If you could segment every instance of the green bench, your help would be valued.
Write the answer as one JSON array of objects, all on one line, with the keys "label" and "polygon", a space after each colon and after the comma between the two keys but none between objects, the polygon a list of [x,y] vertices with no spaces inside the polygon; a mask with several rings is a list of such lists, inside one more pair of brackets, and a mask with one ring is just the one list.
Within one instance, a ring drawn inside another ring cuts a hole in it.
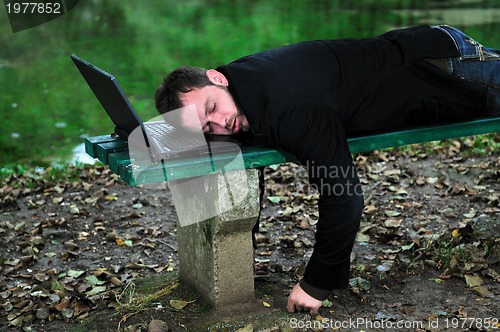
[{"label": "green bench", "polygon": [[[85,148],[87,153],[105,164],[125,182],[131,186],[168,182],[174,201],[178,215],[189,221],[198,219],[197,211],[205,209],[221,211],[208,220],[193,223],[177,229],[177,235],[179,258],[179,276],[181,281],[191,286],[201,293],[215,309],[231,305],[252,302],[254,298],[253,269],[253,252],[251,238],[251,230],[257,219],[259,208],[258,176],[256,168],[297,160],[292,154],[264,147],[254,146],[243,147],[241,151],[243,163],[230,163],[234,156],[218,155],[209,160],[205,158],[193,158],[146,165],[142,170],[130,160],[127,142],[110,135],[85,138]],[[500,132],[500,117],[481,119],[465,122],[385,133],[347,139],[352,153],[364,152],[405,145],[496,132]],[[229,197],[221,188],[229,183],[237,183],[243,176],[246,180],[246,189],[241,191],[244,197]],[[192,178],[190,188],[187,192],[178,185]],[[209,194],[214,206],[208,207],[199,205],[207,203],[202,199]],[[225,165],[224,169],[225,173],[216,172],[216,165]],[[234,199],[242,204],[230,204]]]}]

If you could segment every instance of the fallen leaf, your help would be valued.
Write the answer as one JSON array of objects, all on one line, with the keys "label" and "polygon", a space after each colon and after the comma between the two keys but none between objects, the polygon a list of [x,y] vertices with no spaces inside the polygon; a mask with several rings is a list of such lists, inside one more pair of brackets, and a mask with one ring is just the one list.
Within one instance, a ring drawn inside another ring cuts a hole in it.
[{"label": "fallen leaf", "polygon": [[5,290],[5,291],[0,292],[0,297],[4,299],[7,299],[12,293],[13,292],[9,290]]},{"label": "fallen leaf", "polygon": [[68,297],[64,297],[60,302],[60,303],[54,306],[56,310],[60,311],[69,307],[70,302]]},{"label": "fallen leaf", "polygon": [[146,268],[146,265],[140,263],[130,262],[126,264],[125,268],[128,269],[136,269],[134,270],[142,269]]},{"label": "fallen leaf", "polygon": [[69,270],[67,273],[67,275],[74,278],[78,278],[80,276],[84,273],[85,273],[85,271],[77,270]]},{"label": "fallen leaf", "polygon": [[65,190],[65,189],[60,187],[60,186],[57,185],[52,188],[59,194],[63,193]]},{"label": "fallen leaf", "polygon": [[413,313],[416,309],[416,307],[415,305],[407,304],[403,304],[401,308],[402,312],[408,315]]},{"label": "fallen leaf", "polygon": [[264,301],[262,301],[263,306],[266,307],[271,307],[271,306],[268,302]]},{"label": "fallen leaf", "polygon": [[53,280],[51,284],[51,290],[56,291],[65,291],[65,287],[57,280]]},{"label": "fallen leaf", "polygon": [[123,286],[123,282],[116,277],[114,276],[110,278],[110,282],[114,285],[118,287]]},{"label": "fallen leaf", "polygon": [[382,263],[384,264],[379,265],[376,267],[377,271],[381,272],[385,272],[390,270],[392,266],[392,263],[386,262]]},{"label": "fallen leaf", "polygon": [[392,314],[385,312],[377,312],[377,313],[374,317],[375,320],[378,321],[382,321],[395,320],[395,318]]},{"label": "fallen leaf", "polygon": [[98,286],[94,287],[89,291],[85,293],[86,295],[91,296],[101,293],[105,291],[106,291],[106,286]]},{"label": "fallen leaf", "polygon": [[492,278],[494,281],[499,282],[500,282],[500,274],[494,270],[490,268],[487,268],[483,273],[488,276]]},{"label": "fallen leaf", "polygon": [[57,204],[61,203],[64,199],[64,197],[54,197],[52,201],[53,201],[54,204]]},{"label": "fallen leaf", "polygon": [[427,176],[426,181],[428,184],[433,184],[437,182],[438,180],[438,178],[436,177],[428,177]]},{"label": "fallen leaf", "polygon": [[466,282],[469,287],[474,287],[479,286],[483,284],[483,280],[482,279],[479,275],[475,274],[473,275],[465,275],[464,277]]},{"label": "fallen leaf", "polygon": [[378,207],[377,207],[373,205],[366,205],[363,210],[363,214],[364,213],[368,215],[373,215],[378,211]]},{"label": "fallen leaf", "polygon": [[476,211],[473,209],[471,210],[467,213],[463,214],[463,216],[470,219],[475,217],[477,215],[477,211]]},{"label": "fallen leaf", "polygon": [[312,247],[313,246],[313,242],[307,238],[303,238],[302,240],[301,238],[301,241],[304,245],[308,247]]},{"label": "fallen leaf", "polygon": [[[156,319],[152,319],[148,326],[148,332],[168,332],[169,329],[167,324],[164,321]],[[140,328],[139,330],[136,331],[140,331]]]},{"label": "fallen leaf", "polygon": [[368,291],[371,287],[371,285],[369,281],[360,277],[356,277],[349,280],[349,286],[352,287],[358,287],[364,290],[364,291]]},{"label": "fallen leaf", "polygon": [[4,262],[4,265],[15,266],[20,263],[20,259],[14,258],[11,259],[9,259]]},{"label": "fallen leaf", "polygon": [[406,190],[402,189],[399,189],[396,193],[397,196],[398,194],[398,198],[400,196],[408,196],[409,194]]},{"label": "fallen leaf", "polygon": [[404,251],[409,250],[416,244],[414,242],[408,245],[404,245],[400,248]]},{"label": "fallen leaf", "polygon": [[417,185],[421,186],[427,183],[425,177],[420,175],[416,177],[415,182]]},{"label": "fallen leaf", "polygon": [[451,195],[457,195],[466,191],[466,186],[460,183],[456,183],[451,189],[450,191]]},{"label": "fallen leaf", "polygon": [[392,219],[392,218],[384,221],[384,223],[385,227],[392,228],[396,228],[401,226],[403,219]]},{"label": "fallen leaf", "polygon": [[370,238],[370,236],[366,234],[358,232],[356,235],[355,240],[356,242],[360,243],[364,243],[369,242]]},{"label": "fallen leaf", "polygon": [[286,207],[284,211],[281,212],[281,215],[286,218],[287,218],[291,217],[294,212],[293,208],[288,206],[289,207]]},{"label": "fallen leaf", "polygon": [[17,231],[21,230],[21,229],[25,228],[26,224],[26,223],[27,222],[23,221],[18,223],[14,226],[14,230]]},{"label": "fallen leaf", "polygon": [[333,303],[327,299],[325,299],[322,303],[322,307],[324,307],[329,308],[333,306]]},{"label": "fallen leaf", "polygon": [[278,196],[268,196],[267,199],[274,204],[278,204],[281,200],[282,199]]},{"label": "fallen leaf", "polygon": [[476,293],[482,297],[485,298],[492,298],[496,296],[488,290],[485,286],[481,285],[478,286],[470,288]]},{"label": "fallen leaf", "polygon": [[66,241],[62,244],[66,247],[66,249],[70,250],[74,250],[78,248],[78,245],[72,241]]},{"label": "fallen leaf", "polygon": [[85,280],[86,282],[93,286],[100,285],[104,284],[106,282],[101,280],[100,280],[94,275],[90,275],[85,278]]},{"label": "fallen leaf", "polygon": [[112,195],[107,195],[103,197],[105,198],[104,199],[108,201],[114,201],[118,199],[116,196]]},{"label": "fallen leaf", "polygon": [[79,208],[75,205],[71,205],[70,208],[70,213],[73,214],[79,214],[80,212]]},{"label": "fallen leaf", "polygon": [[9,315],[7,318],[9,323],[9,325],[13,326],[20,327],[22,326],[24,322],[24,317],[22,316],[18,316],[17,314],[13,317]]},{"label": "fallen leaf", "polygon": [[172,308],[176,310],[181,310],[189,304],[195,302],[193,299],[193,301],[177,300],[170,300],[170,302],[169,303]]},{"label": "fallen leaf", "polygon": [[77,288],[76,288],[79,293],[83,293],[89,289],[92,286],[86,283],[82,283],[80,284],[79,284]]},{"label": "fallen leaf", "polygon": [[69,308],[64,308],[66,309],[61,310],[61,314],[62,314],[64,318],[68,319],[72,318],[74,314],[74,310]]},{"label": "fallen leaf", "polygon": [[449,314],[445,311],[441,310],[432,310],[431,314],[435,316],[440,316],[444,317],[448,315]]},{"label": "fallen leaf", "polygon": [[80,231],[82,232],[79,232],[76,239],[80,241],[83,241],[87,239],[87,237],[91,234],[85,231]]},{"label": "fallen leaf", "polygon": [[457,315],[460,317],[464,317],[464,318],[468,317],[468,315],[467,311],[466,311],[464,306],[459,306],[457,310]]},{"label": "fallen leaf", "polygon": [[99,197],[89,197],[85,199],[85,203],[92,205],[94,205],[99,199]]},{"label": "fallen leaf", "polygon": [[388,217],[395,217],[401,215],[401,213],[397,211],[387,210],[383,212],[385,213],[384,214]]},{"label": "fallen leaf", "polygon": [[399,169],[393,169],[389,170],[386,170],[383,172],[384,176],[390,177],[391,176],[396,176],[401,175],[401,170]]}]

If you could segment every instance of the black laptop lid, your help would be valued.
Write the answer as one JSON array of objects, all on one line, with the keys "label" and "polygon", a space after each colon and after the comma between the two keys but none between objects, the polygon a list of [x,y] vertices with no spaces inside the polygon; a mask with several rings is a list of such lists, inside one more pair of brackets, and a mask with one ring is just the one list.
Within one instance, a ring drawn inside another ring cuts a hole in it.
[{"label": "black laptop lid", "polygon": [[116,126],[115,131],[121,136],[125,135],[127,136],[140,125],[142,128],[142,122],[126,97],[113,75],[106,72],[73,54],[71,58],[79,70],[89,86],[111,119]]}]

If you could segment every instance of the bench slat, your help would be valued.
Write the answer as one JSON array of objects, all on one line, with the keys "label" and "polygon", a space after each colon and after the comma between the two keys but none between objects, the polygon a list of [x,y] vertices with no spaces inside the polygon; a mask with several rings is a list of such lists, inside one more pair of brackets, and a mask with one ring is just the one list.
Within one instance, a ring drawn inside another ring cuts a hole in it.
[{"label": "bench slat", "polygon": [[120,170],[122,166],[126,166],[130,164],[131,163],[129,153],[127,149],[126,151],[122,151],[108,154],[108,165],[111,171],[116,174],[120,174]]},{"label": "bench slat", "polygon": [[[212,173],[218,169],[222,168],[226,171],[261,167],[296,160],[295,156],[289,153],[265,147],[253,146],[241,148],[243,163],[234,162],[236,156],[228,154],[222,154],[214,156],[210,159],[203,157],[190,158],[179,160],[165,161],[140,167],[131,164],[127,143],[119,138],[104,135],[86,138],[85,144],[86,152],[91,156],[98,159],[109,166],[112,171],[117,174],[129,185],[134,185],[197,177]],[[496,132],[500,132],[500,117],[430,127],[410,129],[401,131],[349,138],[348,143],[352,153],[363,152],[411,144]]]},{"label": "bench slat", "polygon": [[110,135],[100,135],[102,136],[88,137],[85,140],[85,149],[86,153],[90,155],[93,159],[98,157],[97,152],[97,145],[101,143],[107,143],[115,141],[115,142],[120,140],[121,139],[117,137],[113,137]]},{"label": "bench slat", "polygon": [[115,141],[114,141],[102,143],[97,144],[96,148],[97,154],[97,158],[102,162],[105,164],[108,164],[108,160],[109,154],[126,151],[128,150],[128,144],[126,141],[122,140],[117,140]]},{"label": "bench slat", "polygon": [[447,139],[483,134],[495,132],[500,132],[500,118],[489,118],[460,123],[456,123],[431,127],[410,129],[396,132],[385,133],[348,139],[350,149],[352,153],[372,151],[375,150],[406,145],[433,141]]}]

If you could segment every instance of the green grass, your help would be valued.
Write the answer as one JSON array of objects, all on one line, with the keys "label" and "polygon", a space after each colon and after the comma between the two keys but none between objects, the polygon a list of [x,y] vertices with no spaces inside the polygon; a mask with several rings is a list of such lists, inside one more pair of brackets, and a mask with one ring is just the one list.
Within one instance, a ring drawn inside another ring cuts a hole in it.
[{"label": "green grass", "polygon": [[162,304],[161,301],[165,301],[168,296],[179,286],[179,281],[169,276],[153,275],[145,278],[128,282],[120,293],[115,295],[117,304],[115,315],[119,315],[121,317],[121,321],[124,322],[130,317],[144,311],[153,309],[153,305],[158,304]]},{"label": "green grass", "polygon": [[91,170],[92,175],[95,175],[105,168],[101,165],[94,165],[94,166],[76,163],[75,165],[69,164],[60,164],[56,166],[40,167],[36,167],[25,164],[13,165],[0,168],[0,182],[13,188],[25,189],[24,188],[34,189],[40,186],[49,186],[64,182],[67,183],[72,183],[80,180],[80,176],[84,170]]},{"label": "green grass", "polygon": [[402,154],[412,156],[417,156],[423,154],[429,155],[437,151],[445,151],[451,147],[457,148],[457,143],[459,146],[459,153],[469,157],[480,155],[496,153],[500,150],[500,133],[490,133],[492,134],[487,134],[471,136],[454,139],[443,140],[402,146],[395,148],[389,148],[388,151],[397,151]]}]

